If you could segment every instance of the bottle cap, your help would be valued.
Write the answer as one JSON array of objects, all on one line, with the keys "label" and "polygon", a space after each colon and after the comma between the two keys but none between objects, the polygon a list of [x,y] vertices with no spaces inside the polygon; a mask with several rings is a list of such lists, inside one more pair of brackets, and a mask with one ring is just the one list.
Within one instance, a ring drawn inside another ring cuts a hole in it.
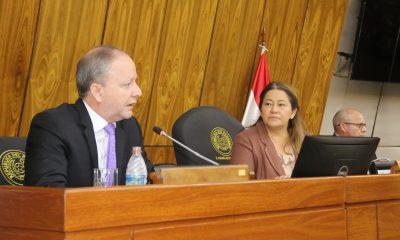
[{"label": "bottle cap", "polygon": [[135,146],[133,147],[132,148],[132,153],[141,153],[142,151],[141,147],[139,146]]}]

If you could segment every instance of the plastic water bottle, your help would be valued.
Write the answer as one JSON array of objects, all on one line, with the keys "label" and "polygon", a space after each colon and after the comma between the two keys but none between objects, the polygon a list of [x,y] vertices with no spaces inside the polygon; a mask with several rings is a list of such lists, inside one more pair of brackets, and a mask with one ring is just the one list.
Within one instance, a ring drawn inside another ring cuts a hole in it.
[{"label": "plastic water bottle", "polygon": [[142,153],[141,147],[136,146],[132,148],[132,154],[130,158],[127,166],[126,175],[126,185],[143,185],[147,183],[147,170],[146,165],[143,158]]}]

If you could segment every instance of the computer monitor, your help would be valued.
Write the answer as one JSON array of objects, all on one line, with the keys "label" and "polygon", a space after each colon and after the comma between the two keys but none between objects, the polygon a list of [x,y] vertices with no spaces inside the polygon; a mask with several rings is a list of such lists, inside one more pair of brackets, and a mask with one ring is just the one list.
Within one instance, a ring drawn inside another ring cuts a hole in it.
[{"label": "computer monitor", "polygon": [[328,136],[306,136],[303,143],[294,167],[292,174],[292,178],[303,177],[331,176],[344,175],[363,175],[367,174],[370,163],[375,157],[375,152],[379,143],[380,139],[376,137],[350,137]]}]

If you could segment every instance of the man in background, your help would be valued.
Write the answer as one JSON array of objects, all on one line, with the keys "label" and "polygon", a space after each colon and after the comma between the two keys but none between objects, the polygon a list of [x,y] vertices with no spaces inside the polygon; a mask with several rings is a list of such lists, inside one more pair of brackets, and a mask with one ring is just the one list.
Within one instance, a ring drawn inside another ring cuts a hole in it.
[{"label": "man in background", "polygon": [[[32,120],[26,146],[25,176],[24,185],[29,186],[74,187],[93,186],[93,168],[118,168],[118,182],[124,184],[127,165],[133,146],[142,146],[142,134],[140,126],[136,119],[132,117],[132,110],[138,99],[143,94],[136,82],[137,78],[136,66],[133,61],[126,53],[119,49],[111,47],[100,46],[89,51],[79,62],[77,66],[76,81],[79,97],[75,104],[64,104],[37,114]],[[151,162],[147,160],[145,153],[143,155],[149,172],[153,169]]]},{"label": "man in background", "polygon": [[367,129],[364,117],[362,113],[355,109],[351,108],[346,108],[339,110],[335,115],[333,119],[334,135],[339,136],[351,136],[355,137],[357,136],[364,137],[367,130]]},{"label": "man in background", "polygon": [[[335,115],[333,119],[333,126],[335,131],[334,134],[336,136],[363,137],[364,137],[367,129],[364,117],[362,113],[355,109],[351,108],[345,108],[338,111]],[[370,173],[376,174],[377,172],[374,164],[371,164],[369,170]],[[377,159],[376,153],[374,154],[371,160]]]}]

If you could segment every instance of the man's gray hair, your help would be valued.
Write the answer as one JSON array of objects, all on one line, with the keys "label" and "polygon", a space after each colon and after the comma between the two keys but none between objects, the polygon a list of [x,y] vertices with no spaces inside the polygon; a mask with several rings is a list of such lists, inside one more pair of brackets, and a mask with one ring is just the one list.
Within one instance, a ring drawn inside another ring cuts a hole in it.
[{"label": "man's gray hair", "polygon": [[108,46],[100,46],[89,51],[78,63],[76,73],[76,83],[78,91],[79,97],[82,98],[86,96],[90,87],[93,82],[104,84],[104,77],[107,73],[114,57],[117,52],[123,52],[116,48]]}]

